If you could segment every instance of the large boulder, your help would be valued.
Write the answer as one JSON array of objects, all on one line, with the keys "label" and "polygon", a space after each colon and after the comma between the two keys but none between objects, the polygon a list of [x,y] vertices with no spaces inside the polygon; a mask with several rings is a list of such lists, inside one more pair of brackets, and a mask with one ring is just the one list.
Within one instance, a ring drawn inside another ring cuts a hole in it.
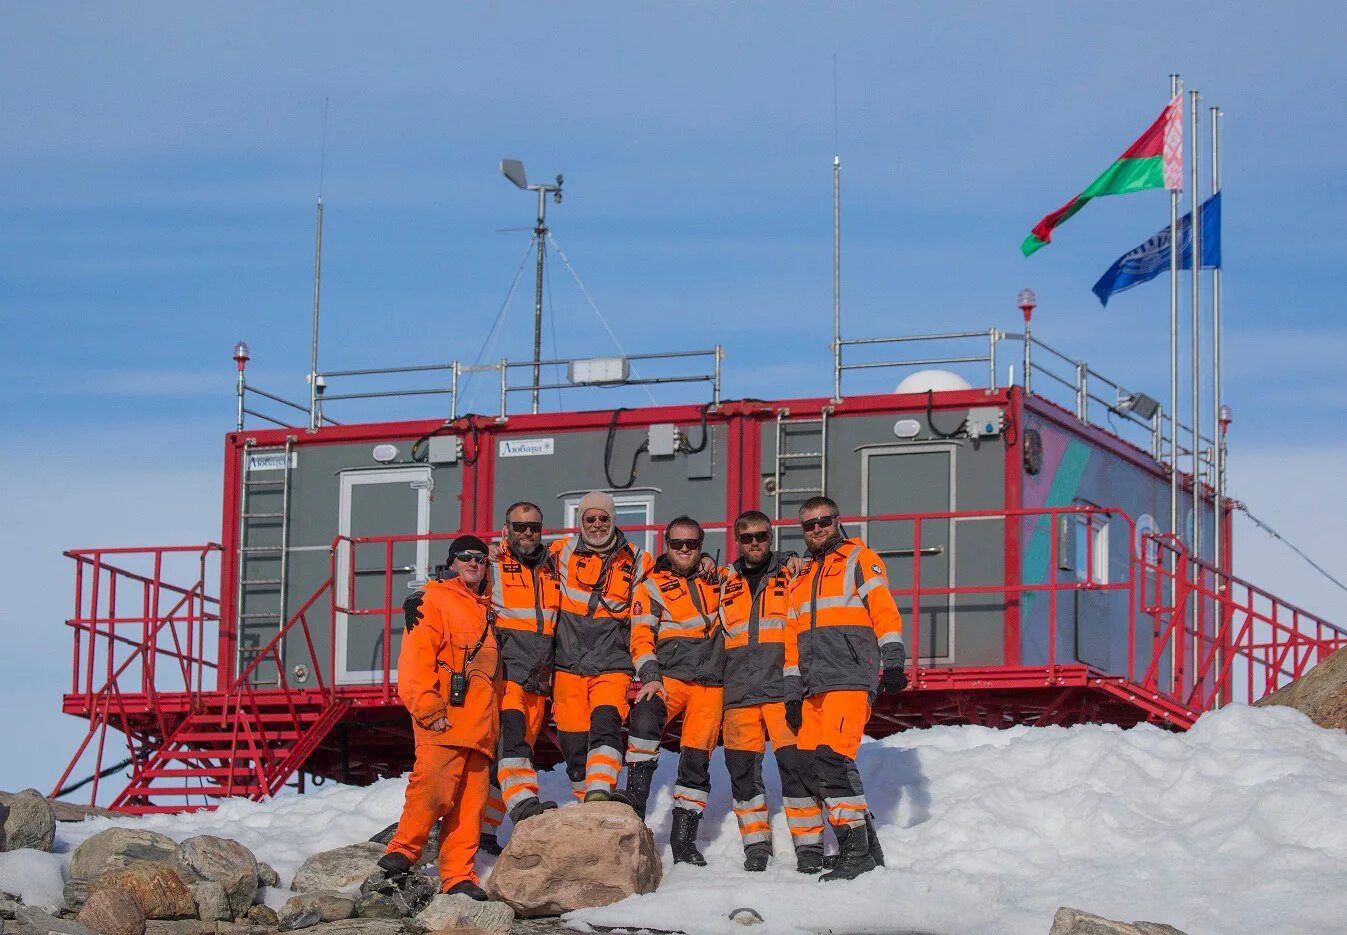
[{"label": "large boulder", "polygon": [[311,927],[321,923],[338,921],[350,918],[355,914],[356,902],[349,897],[333,891],[327,892],[299,894],[290,898],[279,913],[279,926],[282,931],[293,931]]},{"label": "large boulder", "polygon": [[372,842],[362,842],[315,854],[306,859],[294,876],[290,889],[300,892],[318,892],[344,889],[361,883],[378,870],[377,862],[385,852],[385,846]]},{"label": "large boulder", "polygon": [[[115,818],[125,817],[106,809],[69,803],[64,801],[47,799],[48,803],[52,808],[56,822],[81,822],[90,816]],[[0,792],[0,806],[7,806],[17,793]]]},{"label": "large boulder", "polygon": [[258,862],[250,850],[233,840],[209,835],[200,835],[185,839],[176,847],[174,866],[186,882],[212,881],[221,885],[227,895],[232,918],[241,918],[253,903],[258,889]]},{"label": "large boulder", "polygon": [[437,894],[431,901],[428,906],[413,919],[410,928],[416,931],[441,933],[454,930],[475,929],[496,935],[508,935],[514,922],[515,912],[510,906],[502,902],[474,900],[464,895]]},{"label": "large boulder", "polygon": [[402,923],[398,921],[354,918],[328,923],[324,923],[306,930],[305,935],[404,935]]},{"label": "large boulder", "polygon": [[517,825],[485,886],[491,896],[510,905],[518,915],[526,917],[558,915],[580,909],[608,905],[632,895],[654,892],[662,880],[662,866],[651,832],[629,806],[615,802],[595,802],[546,812]]},{"label": "large boulder", "polygon": [[29,906],[22,906],[17,909],[14,921],[7,921],[4,926],[4,932],[8,935],[13,932],[17,935],[100,935],[91,929],[72,919],[60,918],[35,907]]},{"label": "large boulder", "polygon": [[174,869],[166,864],[138,862],[119,870],[110,870],[92,881],[89,890],[89,900],[98,892],[109,889],[125,890],[135,897],[147,919],[159,920],[193,918],[197,911],[192,895]]},{"label": "large boulder", "polygon": [[149,830],[122,828],[110,828],[87,839],[76,848],[70,861],[70,877],[74,880],[92,881],[110,870],[121,869],[137,862],[170,864],[173,860],[177,844],[166,836]]},{"label": "large boulder", "polygon": [[1325,728],[1347,729],[1347,646],[1336,651],[1301,677],[1256,702],[1254,706],[1289,706],[1302,712],[1318,725]]},{"label": "large boulder", "polygon": [[258,862],[258,880],[259,888],[264,887],[280,887],[280,882],[279,873],[269,864],[265,862]]},{"label": "large boulder", "polygon": [[0,807],[5,811],[0,828],[0,850],[11,851],[28,848],[48,852],[52,851],[55,839],[56,818],[51,803],[35,789],[26,789],[10,797],[8,802]]},{"label": "large boulder", "polygon": [[146,918],[135,897],[126,890],[107,889],[92,893],[76,917],[77,922],[102,935],[145,935]]},{"label": "large boulder", "polygon": [[1075,909],[1063,907],[1057,910],[1049,935],[1186,935],[1182,931],[1166,924],[1138,921],[1130,924],[1114,921]]},{"label": "large boulder", "polygon": [[361,884],[359,897],[355,906],[355,915],[362,918],[379,919],[403,919],[416,915],[429,903],[438,890],[438,882],[418,872],[390,877],[382,871],[377,871]]},{"label": "large boulder", "polygon": [[232,909],[224,886],[217,882],[209,880],[187,884],[196,907],[197,918],[203,921],[232,921],[235,915]]}]

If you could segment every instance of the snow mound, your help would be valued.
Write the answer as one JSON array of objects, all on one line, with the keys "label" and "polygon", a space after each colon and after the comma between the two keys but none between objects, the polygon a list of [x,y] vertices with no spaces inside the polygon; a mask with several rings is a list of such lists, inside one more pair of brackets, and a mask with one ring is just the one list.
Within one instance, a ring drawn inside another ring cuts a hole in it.
[{"label": "snow mound", "polygon": [[21,849],[16,851],[0,853],[0,891],[19,895],[25,904],[51,909],[58,909],[64,905],[63,891],[66,878],[66,862],[61,856],[32,849]]},{"label": "snow mound", "polygon": [[[1347,733],[1320,729],[1294,709],[1233,707],[1205,716],[1185,735],[1145,726],[1125,731],[1111,726],[993,730],[969,726],[914,731],[862,745],[859,760],[889,865],[850,883],[823,884],[796,874],[770,756],[766,768],[777,858],[766,873],[745,873],[722,759],[713,763],[713,791],[700,836],[709,867],[671,866],[667,850],[675,756],[662,756],[649,818],[666,860],[666,878],[658,892],[570,916],[572,922],[704,933],[738,933],[744,929],[727,918],[733,909],[750,905],[765,918],[761,933],[925,931],[963,935],[1044,935],[1056,908],[1064,904],[1112,918],[1162,920],[1194,935],[1339,932],[1347,915],[1347,892],[1340,884],[1347,842]],[[398,818],[406,781],[396,778],[365,788],[331,786],[262,803],[229,801],[214,813],[129,819],[95,819],[57,829],[64,850],[111,824],[154,828],[178,840],[202,832],[235,838],[278,869],[285,884],[308,854],[365,839]],[[545,796],[568,802],[569,784],[559,768],[541,776]]]}]

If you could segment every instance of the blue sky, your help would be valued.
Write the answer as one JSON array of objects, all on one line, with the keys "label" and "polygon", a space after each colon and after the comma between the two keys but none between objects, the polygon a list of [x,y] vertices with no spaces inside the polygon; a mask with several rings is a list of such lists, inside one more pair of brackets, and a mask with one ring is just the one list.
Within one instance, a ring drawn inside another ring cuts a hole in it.
[{"label": "blue sky", "polygon": [[[76,545],[201,541],[218,535],[218,451],[233,414],[231,344],[247,339],[258,383],[301,398],[308,361],[313,219],[325,98],[329,99],[322,362],[326,369],[473,358],[506,293],[527,239],[533,203],[496,174],[501,156],[522,158],[535,178],[566,174],[566,203],[550,208],[555,233],[628,351],[726,345],[727,397],[825,393],[831,325],[831,160],[836,140],[844,161],[844,333],[852,337],[1017,325],[1014,295],[1028,285],[1038,292],[1037,334],[1129,386],[1167,397],[1167,290],[1162,280],[1117,297],[1104,312],[1088,290],[1100,272],[1167,220],[1162,192],[1096,201],[1059,231],[1055,243],[1026,261],[1017,246],[1033,222],[1084,187],[1160,112],[1173,70],[1225,111],[1227,398],[1236,411],[1231,476],[1235,494],[1339,567],[1347,563],[1327,520],[1347,513],[1340,489],[1318,490],[1305,481],[1340,469],[1341,371],[1347,340],[1337,301],[1345,290],[1343,148],[1343,12],[1328,4],[610,4],[524,5],[140,4],[129,6],[7,4],[0,36],[0,347],[4,536],[0,623],[22,659],[0,690],[32,700],[34,721],[13,728],[36,751],[32,762],[0,769],[0,786],[45,782],[75,726],[54,714],[66,657],[69,574],[59,549]],[[560,266],[552,266],[547,353],[581,355],[612,350],[583,297]],[[491,356],[529,354],[527,273]],[[1328,608],[1334,595],[1287,563],[1282,579]],[[850,387],[883,390],[892,378],[877,375]],[[833,53],[838,61],[836,137],[833,116]],[[420,403],[394,413],[430,414]]]}]

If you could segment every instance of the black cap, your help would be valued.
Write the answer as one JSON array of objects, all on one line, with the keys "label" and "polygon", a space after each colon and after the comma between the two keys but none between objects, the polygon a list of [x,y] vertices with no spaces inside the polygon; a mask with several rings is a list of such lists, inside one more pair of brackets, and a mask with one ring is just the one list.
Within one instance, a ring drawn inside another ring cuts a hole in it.
[{"label": "black cap", "polygon": [[457,537],[450,543],[449,553],[446,564],[451,564],[456,553],[464,551],[476,551],[484,554],[488,554],[488,547],[481,539],[473,535],[465,534]]}]

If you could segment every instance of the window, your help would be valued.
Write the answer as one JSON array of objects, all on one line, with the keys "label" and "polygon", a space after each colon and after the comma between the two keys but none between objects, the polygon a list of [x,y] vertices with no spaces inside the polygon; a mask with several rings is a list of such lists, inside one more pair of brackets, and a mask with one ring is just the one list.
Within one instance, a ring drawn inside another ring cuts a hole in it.
[{"label": "window", "polygon": [[1108,517],[1104,515],[1077,514],[1075,518],[1074,553],[1073,570],[1078,581],[1089,581],[1095,584],[1107,584],[1109,580],[1108,541]]},{"label": "window", "polygon": [[[613,495],[616,514],[615,520],[618,527],[625,531],[629,540],[635,545],[653,552],[656,539],[654,530],[641,530],[632,528],[652,525],[654,521],[653,516],[654,498],[651,494]],[[565,499],[565,527],[574,528],[579,527],[579,518],[577,514],[580,497]]]}]

